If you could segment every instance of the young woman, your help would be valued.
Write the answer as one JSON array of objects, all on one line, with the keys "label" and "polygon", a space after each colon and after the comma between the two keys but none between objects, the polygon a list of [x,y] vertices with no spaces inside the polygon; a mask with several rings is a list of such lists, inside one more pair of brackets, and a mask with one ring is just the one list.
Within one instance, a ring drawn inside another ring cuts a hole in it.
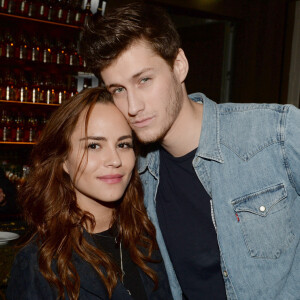
[{"label": "young woman", "polygon": [[124,117],[114,105],[108,92],[100,88],[91,88],[82,92],[62,105],[52,116],[46,126],[39,141],[33,150],[31,172],[21,195],[21,203],[26,221],[33,231],[30,241],[19,253],[15,259],[7,292],[7,300],[64,299],[138,299],[156,299],[167,300],[172,298],[170,289],[162,260],[158,251],[155,239],[155,229],[146,214],[143,204],[143,190],[135,166],[134,142],[132,132]]}]

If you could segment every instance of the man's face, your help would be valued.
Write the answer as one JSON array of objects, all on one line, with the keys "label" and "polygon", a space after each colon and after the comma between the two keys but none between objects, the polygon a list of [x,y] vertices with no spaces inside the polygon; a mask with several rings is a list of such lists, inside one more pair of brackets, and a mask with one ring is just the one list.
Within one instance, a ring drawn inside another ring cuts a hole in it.
[{"label": "man's face", "polygon": [[102,78],[107,88],[113,96],[116,105],[127,119],[132,128],[141,142],[146,143],[154,142],[165,138],[177,117],[181,109],[183,100],[183,95],[180,76],[176,66],[176,60],[173,71],[166,61],[154,52],[150,47],[147,42],[141,41],[134,44],[126,50],[110,65],[104,69],[101,73]]}]

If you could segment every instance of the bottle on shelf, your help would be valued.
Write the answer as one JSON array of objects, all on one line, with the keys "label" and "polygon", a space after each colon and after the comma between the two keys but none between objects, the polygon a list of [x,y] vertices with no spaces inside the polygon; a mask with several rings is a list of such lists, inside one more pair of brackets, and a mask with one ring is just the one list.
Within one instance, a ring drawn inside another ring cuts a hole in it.
[{"label": "bottle on shelf", "polygon": [[32,79],[31,90],[31,98],[29,98],[29,102],[30,101],[34,103],[38,103],[40,100],[40,79],[38,75],[36,74],[34,74]]},{"label": "bottle on shelf", "polygon": [[83,25],[89,24],[88,23],[91,19],[93,15],[92,11],[91,10],[91,0],[87,0],[87,2],[85,8],[83,12],[84,17],[83,20]]},{"label": "bottle on shelf", "polygon": [[48,8],[49,6],[48,11],[47,20],[50,21],[55,21],[56,13],[56,0],[48,0]]},{"label": "bottle on shelf", "polygon": [[18,15],[27,16],[28,16],[29,6],[29,1],[25,0],[20,0],[17,4],[17,9],[16,11]]},{"label": "bottle on shelf", "polygon": [[1,132],[0,140],[4,142],[10,142],[12,139],[11,132],[12,118],[10,114],[5,110],[2,110],[1,121],[1,128],[0,132]]},{"label": "bottle on shelf", "polygon": [[14,37],[12,31],[8,30],[6,30],[4,37],[5,56],[7,58],[14,58],[15,54],[15,48]]},{"label": "bottle on shelf", "polygon": [[105,11],[106,7],[107,1],[99,0],[99,1],[98,5],[97,10],[93,16],[93,19],[102,18],[100,17],[104,16]]},{"label": "bottle on shelf", "polygon": [[0,12],[5,13],[7,12],[8,4],[8,0],[0,0]]},{"label": "bottle on shelf", "polygon": [[35,0],[29,0],[28,3],[28,17],[33,18],[37,17],[36,16],[37,10],[37,1]]},{"label": "bottle on shelf", "polygon": [[18,112],[15,116],[14,122],[12,128],[12,140],[16,142],[24,142],[24,124],[25,120],[23,114],[20,112]]},{"label": "bottle on shelf", "polygon": [[45,35],[44,34],[42,45],[42,62],[45,63],[51,63],[52,61],[52,48],[53,46],[49,38]]},{"label": "bottle on shelf", "polygon": [[73,24],[75,19],[75,16],[76,12],[74,6],[73,8],[72,0],[66,0],[66,18],[65,23],[68,24]]},{"label": "bottle on shelf", "polygon": [[67,14],[66,1],[64,0],[56,0],[57,4],[56,4],[58,8],[57,7],[56,17],[56,21],[61,23],[65,23]]},{"label": "bottle on shelf", "polygon": [[25,130],[25,140],[28,142],[35,142],[37,137],[37,132],[38,120],[36,116],[31,112],[30,112],[26,123]]},{"label": "bottle on shelf", "polygon": [[82,0],[75,0],[74,2],[75,12],[74,25],[80,26],[83,25],[84,21],[84,15],[83,11],[82,6],[83,5]]},{"label": "bottle on shelf", "polygon": [[31,54],[31,61],[37,62],[41,61],[41,45],[40,38],[36,35],[34,35],[30,42]]},{"label": "bottle on shelf", "polygon": [[49,7],[47,1],[45,0],[39,0],[36,5],[37,10],[36,11],[36,16],[38,19],[42,19],[46,20],[48,16]]},{"label": "bottle on shelf", "polygon": [[17,2],[16,4],[17,1],[13,0],[8,0],[7,9],[7,13],[10,14],[14,14],[16,11],[16,6]]},{"label": "bottle on shelf", "polygon": [[69,61],[69,65],[72,66],[79,66],[79,56],[75,42],[76,41],[69,41],[68,45]]},{"label": "bottle on shelf", "polygon": [[17,43],[16,41],[15,57],[18,59],[23,60],[27,60],[31,59],[31,50],[29,44],[29,42],[27,36],[25,32],[21,32],[18,36]]},{"label": "bottle on shelf", "polygon": [[24,72],[21,72],[18,82],[18,86],[17,100],[21,102],[28,102],[31,97],[30,98],[29,91],[29,85],[27,80],[24,74]]},{"label": "bottle on shelf", "polygon": [[5,74],[4,80],[5,88],[5,96],[4,100],[12,101],[16,100],[16,80],[15,76],[11,71],[7,71]]}]

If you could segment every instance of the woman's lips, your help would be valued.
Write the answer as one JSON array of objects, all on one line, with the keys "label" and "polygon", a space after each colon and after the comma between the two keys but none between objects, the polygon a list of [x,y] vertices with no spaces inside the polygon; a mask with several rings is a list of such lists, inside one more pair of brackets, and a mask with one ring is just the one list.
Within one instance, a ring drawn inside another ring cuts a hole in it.
[{"label": "woman's lips", "polygon": [[97,177],[97,178],[106,183],[112,184],[117,183],[118,183],[122,180],[123,176],[124,175],[117,174],[115,175],[108,175]]}]

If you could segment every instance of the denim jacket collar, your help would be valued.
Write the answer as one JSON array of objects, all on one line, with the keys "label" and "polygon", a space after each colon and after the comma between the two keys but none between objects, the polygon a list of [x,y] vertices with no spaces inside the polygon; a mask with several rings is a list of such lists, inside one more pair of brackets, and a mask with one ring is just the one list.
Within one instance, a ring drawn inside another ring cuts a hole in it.
[{"label": "denim jacket collar", "polygon": [[[224,162],[220,147],[220,141],[219,114],[217,104],[211,100],[207,98],[204,94],[200,93],[189,94],[190,99],[196,102],[203,103],[204,107],[203,112],[202,129],[198,148],[196,152],[196,156],[216,161],[217,162],[222,163]],[[158,145],[154,145],[154,149],[149,150],[146,156],[140,156],[138,163],[138,169],[139,173],[143,173],[148,167],[149,172],[157,179],[159,175],[159,158]]]}]

